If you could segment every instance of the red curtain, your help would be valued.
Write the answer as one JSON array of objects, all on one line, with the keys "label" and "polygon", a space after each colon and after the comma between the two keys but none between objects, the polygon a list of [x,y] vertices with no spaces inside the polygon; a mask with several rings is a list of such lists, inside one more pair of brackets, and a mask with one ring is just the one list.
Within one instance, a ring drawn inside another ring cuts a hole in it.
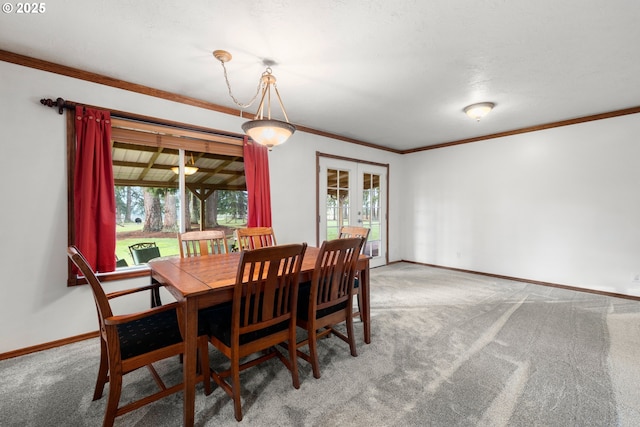
[{"label": "red curtain", "polygon": [[77,106],[75,118],[76,144],[76,156],[74,176],[74,204],[75,244],[84,255],[93,269],[99,272],[115,271],[115,247],[116,209],[111,151],[111,124],[109,112]]},{"label": "red curtain", "polygon": [[269,166],[268,161],[268,148],[253,142],[249,142],[245,135],[243,145],[245,177],[248,195],[248,212],[247,227],[272,227],[271,211],[270,192]]}]

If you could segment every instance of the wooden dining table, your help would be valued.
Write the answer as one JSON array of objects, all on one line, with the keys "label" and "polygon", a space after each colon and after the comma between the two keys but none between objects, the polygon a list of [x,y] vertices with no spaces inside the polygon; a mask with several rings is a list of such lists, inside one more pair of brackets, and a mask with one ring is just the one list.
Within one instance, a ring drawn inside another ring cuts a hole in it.
[{"label": "wooden dining table", "polygon": [[[235,281],[240,258],[240,252],[183,258],[175,257],[157,258],[149,262],[152,278],[165,286],[181,305],[182,327],[185,345],[183,364],[183,396],[184,400],[183,413],[184,426],[192,426],[194,422],[198,321],[198,310],[204,308],[232,300]],[[361,296],[360,315],[364,331],[364,342],[369,344],[371,340],[369,272],[369,257],[361,254],[357,266]],[[300,282],[311,281],[319,250],[315,247],[307,247],[302,264]]]}]

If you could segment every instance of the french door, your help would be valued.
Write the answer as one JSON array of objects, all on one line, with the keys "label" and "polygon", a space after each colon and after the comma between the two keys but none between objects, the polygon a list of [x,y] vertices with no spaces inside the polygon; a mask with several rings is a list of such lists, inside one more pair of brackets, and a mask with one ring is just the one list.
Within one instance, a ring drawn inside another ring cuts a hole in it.
[{"label": "french door", "polygon": [[348,225],[364,227],[371,229],[363,252],[371,257],[370,263],[372,267],[383,265],[387,262],[387,211],[387,166],[337,159],[330,157],[319,156],[318,189],[319,237],[320,241],[333,239],[338,237],[340,227]]}]

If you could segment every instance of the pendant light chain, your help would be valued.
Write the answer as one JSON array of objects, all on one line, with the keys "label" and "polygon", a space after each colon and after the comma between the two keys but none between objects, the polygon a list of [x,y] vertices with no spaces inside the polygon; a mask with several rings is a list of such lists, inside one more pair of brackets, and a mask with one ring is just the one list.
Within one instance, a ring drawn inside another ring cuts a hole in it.
[{"label": "pendant light chain", "polygon": [[256,92],[252,99],[247,103],[242,103],[233,95],[227,73],[226,67],[224,61],[220,61],[223,68],[225,81],[228,89],[228,93],[236,105],[243,109],[250,107],[255,101],[260,93],[261,88],[263,83],[262,82],[262,78],[260,78],[257,87]]}]

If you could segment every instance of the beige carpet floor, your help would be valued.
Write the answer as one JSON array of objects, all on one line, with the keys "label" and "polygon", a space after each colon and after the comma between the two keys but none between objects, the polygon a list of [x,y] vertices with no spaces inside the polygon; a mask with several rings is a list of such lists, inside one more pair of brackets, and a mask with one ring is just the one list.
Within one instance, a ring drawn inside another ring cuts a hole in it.
[{"label": "beige carpet floor", "polygon": [[[372,344],[362,342],[362,325],[356,321],[358,358],[350,357],[346,344],[334,338],[321,341],[320,347],[322,378],[314,380],[309,365],[300,361],[301,389],[293,389],[288,371],[276,360],[242,373],[244,419],[240,425],[261,426],[640,426],[640,302],[498,279],[404,263],[372,269],[371,286],[372,312]],[[0,362],[0,426],[101,426],[106,398],[91,402],[99,355],[98,339],[93,339]],[[117,419],[116,426],[180,426],[182,421],[182,396],[181,392]],[[196,395],[196,426],[236,426],[232,407],[227,395],[217,388],[206,398],[199,385]],[[154,386],[143,369],[126,379],[123,400]],[[168,360],[158,368],[171,379],[180,381],[181,369],[176,360]],[[224,360],[211,348],[211,366],[219,366]]]}]

